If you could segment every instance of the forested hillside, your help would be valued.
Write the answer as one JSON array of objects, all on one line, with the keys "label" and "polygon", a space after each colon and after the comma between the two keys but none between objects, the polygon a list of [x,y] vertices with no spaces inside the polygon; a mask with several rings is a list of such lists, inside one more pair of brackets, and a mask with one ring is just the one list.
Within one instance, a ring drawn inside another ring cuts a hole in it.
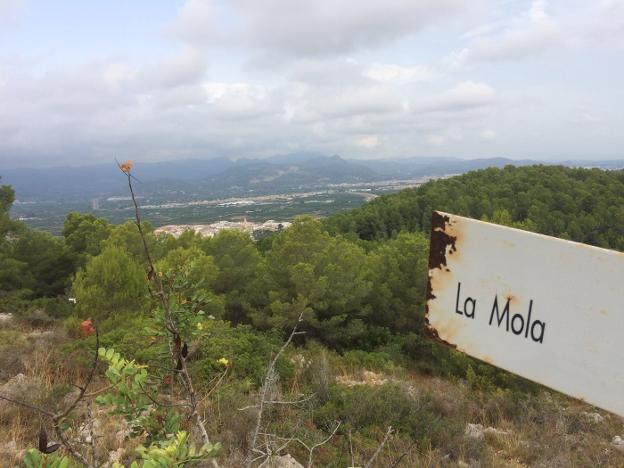
[{"label": "forested hillside", "polygon": [[[170,463],[186,465],[214,460],[224,466],[254,466],[289,453],[304,465],[339,466],[494,466],[622,464],[624,455],[610,441],[624,430],[621,420],[478,362],[422,336],[431,209],[441,210],[624,251],[624,172],[534,166],[510,167],[473,172],[379,198],[351,212],[321,221],[303,217],[283,232],[255,243],[244,233],[225,231],[212,238],[202,238],[189,231],[178,238],[155,235],[149,223],[135,224],[112,225],[91,215],[72,213],[67,218],[61,239],[29,229],[7,215],[15,194],[3,185],[0,201],[0,396],[28,403],[62,417],[32,418],[33,408],[0,399],[0,455],[19,463],[25,455],[31,462],[36,451],[22,451],[35,445],[42,426],[59,431],[87,453],[90,466],[117,463],[148,466],[161,455]],[[74,386],[90,375],[92,350],[96,347],[95,329],[102,356],[94,369],[92,387],[66,415],[62,409],[79,393]],[[52,460],[80,460],[66,446],[41,457]]]},{"label": "forested hillside", "polygon": [[358,209],[327,219],[326,225],[330,232],[355,233],[361,238],[367,240],[387,239],[402,231],[419,232],[428,232],[430,228],[430,213],[434,209],[484,220],[603,247],[624,250],[624,171],[614,171],[574,169],[559,166],[541,166],[521,167],[507,166],[503,169],[491,168],[444,180],[433,181],[417,189],[407,189],[397,194],[379,198]]}]

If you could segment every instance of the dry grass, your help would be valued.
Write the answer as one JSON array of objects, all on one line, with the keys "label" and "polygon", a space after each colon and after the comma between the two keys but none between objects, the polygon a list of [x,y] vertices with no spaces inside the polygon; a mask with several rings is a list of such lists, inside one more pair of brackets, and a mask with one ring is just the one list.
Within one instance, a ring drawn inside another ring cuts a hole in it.
[{"label": "dry grass", "polygon": [[[308,359],[313,363],[289,380],[281,382],[284,399],[293,397],[288,391],[295,393],[314,389],[316,396],[308,405],[278,407],[267,412],[267,422],[274,433],[283,435],[294,434],[307,441],[322,440],[327,434],[327,428],[314,425],[316,412],[331,396],[330,388],[349,388],[365,386],[377,392],[392,386],[402,389],[407,405],[427,404],[427,410],[436,426],[429,437],[415,439],[404,431],[398,430],[390,437],[373,466],[432,467],[546,467],[591,466],[624,467],[624,454],[610,444],[615,435],[624,436],[624,421],[620,418],[547,390],[531,395],[504,390],[477,390],[464,381],[427,376],[408,372],[398,367],[365,369],[341,363],[339,357],[321,355],[317,349]],[[70,357],[60,359],[56,349],[66,338],[62,331],[34,329],[28,326],[2,323],[0,327],[0,357],[6,374],[0,381],[0,387],[13,375],[22,373],[29,385],[20,397],[41,405],[61,405],[72,384],[81,381],[80,370],[71,365]],[[217,392],[202,402],[201,410],[213,439],[223,444],[225,452],[219,463],[226,468],[242,466],[249,448],[249,437],[255,422],[255,410],[239,410],[256,403],[257,393],[249,382],[227,378]],[[364,465],[377,448],[390,421],[378,420],[375,427],[345,429],[338,432],[315,456],[318,466]],[[30,411],[0,402],[0,465],[18,465],[23,448],[35,446],[41,420]],[[137,439],[128,440],[121,417],[108,415],[104,410],[95,408],[98,452],[107,458],[127,462],[132,458]],[[461,431],[468,423],[482,425],[483,437],[473,439]],[[306,460],[306,452],[292,443],[282,452],[293,454],[301,463]],[[93,389],[104,387],[104,381],[94,382]],[[73,427],[73,434],[84,432],[84,428]]]}]

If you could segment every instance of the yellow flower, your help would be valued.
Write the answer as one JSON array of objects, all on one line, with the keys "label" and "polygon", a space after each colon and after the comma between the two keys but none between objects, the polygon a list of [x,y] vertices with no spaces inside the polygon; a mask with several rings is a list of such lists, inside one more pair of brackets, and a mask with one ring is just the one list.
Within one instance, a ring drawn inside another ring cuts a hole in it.
[{"label": "yellow flower", "polygon": [[201,331],[204,328],[203,323],[199,322],[197,324],[197,329]]},{"label": "yellow flower", "polygon": [[217,361],[217,362],[221,364],[226,367],[229,367],[230,364],[229,360],[225,358],[222,358]]}]

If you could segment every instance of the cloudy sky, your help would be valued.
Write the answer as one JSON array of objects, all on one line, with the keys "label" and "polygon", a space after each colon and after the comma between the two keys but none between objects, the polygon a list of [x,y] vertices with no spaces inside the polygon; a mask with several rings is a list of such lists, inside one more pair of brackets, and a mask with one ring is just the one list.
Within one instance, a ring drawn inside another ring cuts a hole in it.
[{"label": "cloudy sky", "polygon": [[355,158],[433,156],[537,158],[547,160],[570,158],[624,158],[624,0],[229,0],[152,1],[0,0],[0,167],[97,163],[117,159],[154,160],[194,157],[258,157],[309,150]]}]

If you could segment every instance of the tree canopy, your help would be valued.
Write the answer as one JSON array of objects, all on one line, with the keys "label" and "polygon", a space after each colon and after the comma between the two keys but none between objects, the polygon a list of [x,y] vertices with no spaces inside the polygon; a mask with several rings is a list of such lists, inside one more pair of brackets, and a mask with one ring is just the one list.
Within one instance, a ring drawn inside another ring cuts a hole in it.
[{"label": "tree canopy", "polygon": [[624,171],[606,171],[598,169],[577,169],[558,166],[540,166],[520,167],[508,166],[502,169],[490,168],[442,180],[431,181],[418,188],[408,189],[396,194],[378,198],[355,210],[329,218],[324,224],[331,233],[356,233],[361,239],[374,240],[391,238],[403,231],[429,232],[431,212],[434,209],[478,219],[490,220],[549,235],[624,251]]}]

